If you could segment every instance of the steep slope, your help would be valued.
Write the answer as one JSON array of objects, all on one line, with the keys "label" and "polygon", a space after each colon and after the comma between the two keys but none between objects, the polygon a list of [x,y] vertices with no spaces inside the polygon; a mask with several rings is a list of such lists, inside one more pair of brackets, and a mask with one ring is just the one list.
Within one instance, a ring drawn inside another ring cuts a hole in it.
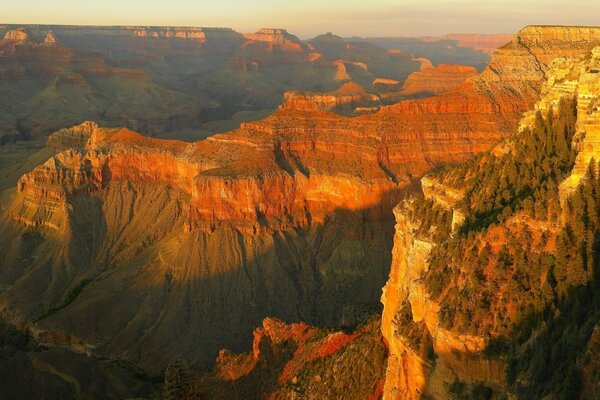
[{"label": "steep slope", "polygon": [[120,399],[133,397],[148,398],[158,398],[157,382],[153,382],[133,366],[123,362],[113,362],[71,352],[65,349],[42,347],[29,336],[19,331],[14,327],[0,321],[0,368],[3,378],[0,382],[0,388],[4,399],[26,400],[34,398],[95,398]]},{"label": "steep slope", "polygon": [[[574,398],[582,391],[595,390],[580,380],[580,370],[594,326],[600,323],[596,243],[598,206],[596,167],[590,160],[598,154],[594,144],[598,114],[595,102],[600,93],[598,89],[600,59],[597,47],[574,58],[574,47],[569,49],[563,48],[566,57],[553,60],[544,73],[547,78],[540,101],[522,120],[518,132],[484,155],[463,165],[421,179],[424,200],[413,198],[403,203],[395,210],[397,222],[391,274],[381,299],[384,304],[382,330],[390,351],[384,397],[390,399],[412,399],[427,395],[439,398],[481,396],[499,398],[507,392],[522,398]],[[589,38],[590,28],[577,28],[570,32],[552,31],[548,28],[530,27],[518,34],[517,42],[531,42],[537,46],[550,37],[556,42],[562,37]],[[589,303],[584,312],[581,308],[583,301]],[[594,366],[586,374],[594,374]]]},{"label": "steep slope", "polygon": [[159,374],[172,358],[180,354],[207,367],[222,346],[239,352],[249,347],[249,332],[267,316],[325,326],[354,325],[374,309],[389,270],[393,230],[392,210],[414,181],[440,163],[459,162],[488,149],[515,129],[522,112],[530,108],[542,89],[551,53],[586,54],[600,35],[596,32],[573,42],[557,28],[547,28],[557,30],[550,39],[521,37],[498,51],[488,69],[447,94],[425,99],[404,101],[371,114],[350,118],[321,110],[315,102],[285,102],[276,113],[260,121],[242,124],[240,129],[193,143],[152,139],[123,128],[102,128],[91,122],[53,133],[48,142],[57,154],[20,179],[13,199],[2,211],[0,276],[2,312],[9,318],[29,327],[39,341],[68,346],[83,352],[133,361],[154,374]]},{"label": "steep slope", "polygon": [[357,399],[376,398],[380,392],[385,368],[385,347],[381,339],[378,320],[374,318],[351,334],[315,329],[303,323],[286,324],[274,319],[265,319],[260,327],[254,331],[252,353],[233,354],[225,350],[220,351],[213,373],[199,374],[180,360],[173,362],[166,371],[164,399],[198,398],[209,399],[284,399],[295,398],[328,399],[336,398]]}]

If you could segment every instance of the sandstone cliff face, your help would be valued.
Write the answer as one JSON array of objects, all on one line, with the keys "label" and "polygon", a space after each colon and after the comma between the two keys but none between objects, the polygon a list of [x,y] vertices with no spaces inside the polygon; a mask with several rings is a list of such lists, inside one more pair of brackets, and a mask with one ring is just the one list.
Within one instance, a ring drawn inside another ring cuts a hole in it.
[{"label": "sandstone cliff face", "polygon": [[587,171],[592,159],[596,160],[600,158],[600,104],[600,47],[596,47],[592,52],[591,56],[587,62],[574,65],[570,76],[576,84],[574,89],[577,95],[578,113],[577,126],[576,145],[578,152],[574,168],[570,176],[560,185],[561,195],[561,202],[564,203],[569,195],[575,190]]},{"label": "sandstone cliff face", "polygon": [[306,111],[314,111],[319,110],[330,111],[345,115],[349,115],[353,113],[358,109],[363,109],[368,108],[377,110],[381,104],[381,97],[373,93],[369,93],[361,86],[352,82],[348,82],[335,91],[323,93],[287,92],[284,96],[284,103],[283,107]]},{"label": "sandstone cliff face", "polygon": [[[395,209],[397,223],[392,256],[392,267],[389,280],[383,290],[382,301],[384,308],[381,327],[389,352],[383,399],[418,399],[424,396],[431,396],[435,398],[449,398],[448,387],[455,380],[466,382],[484,382],[495,387],[503,388],[504,382],[504,363],[500,360],[489,359],[481,353],[488,346],[485,338],[453,332],[440,327],[438,315],[440,305],[431,299],[427,291],[423,286],[422,279],[428,271],[428,255],[435,244],[429,238],[420,238],[416,233],[417,225],[421,222],[410,219],[411,203],[406,203]],[[411,309],[412,317],[414,322],[424,321],[428,334],[432,337],[436,359],[427,358],[425,354],[411,347],[408,343],[408,339],[400,333],[396,316],[399,311],[407,301]]]},{"label": "sandstone cliff face", "polygon": [[[464,382],[482,382],[491,387],[505,391],[505,366],[502,359],[487,356],[483,352],[488,345],[492,332],[487,336],[472,335],[442,328],[437,313],[443,305],[433,301],[423,282],[429,268],[428,256],[436,244],[430,236],[422,234],[421,222],[413,216],[414,204],[408,201],[395,208],[396,220],[392,267],[382,298],[384,309],[382,320],[382,331],[390,352],[384,394],[386,399],[415,399],[425,395],[441,398],[449,398],[448,388],[455,379]],[[519,53],[519,48],[528,47],[525,51],[531,55],[539,51],[541,55],[528,61],[539,67],[538,73],[534,72],[518,84],[522,88],[533,87],[537,76],[547,81],[541,89],[541,99],[532,107],[533,111],[525,114],[521,122],[521,130],[530,127],[536,110],[547,111],[552,108],[556,111],[561,98],[578,98],[577,128],[581,133],[576,136],[579,151],[575,168],[570,178],[561,185],[561,199],[569,187],[576,187],[594,154],[593,137],[595,122],[594,95],[598,92],[595,57],[599,31],[594,29],[535,27],[529,27],[520,32],[512,43],[499,50],[487,70],[471,81],[474,87],[495,87],[502,93],[505,83],[494,83],[495,77],[507,76],[507,80],[516,79],[516,67],[528,57],[504,63],[509,51]],[[447,187],[433,177],[424,177],[422,181],[422,190],[425,198],[454,213],[452,225],[460,225],[464,219],[461,210],[454,209],[469,187]],[[434,362],[409,344],[409,338],[404,334],[406,322],[397,322],[398,315],[406,304],[410,307],[411,323],[424,322],[433,343],[433,350],[437,356]],[[500,156],[510,150],[507,142],[494,148],[492,152]],[[550,43],[555,44],[561,57],[551,60]],[[569,48],[566,38],[573,38],[574,44]],[[586,145],[587,130],[591,133]],[[548,230],[548,226],[540,226],[541,230]],[[485,240],[493,241],[494,234]]]},{"label": "sandstone cliff face", "polygon": [[441,64],[434,68],[422,68],[419,72],[415,72],[410,75],[404,83],[402,93],[408,95],[420,93],[429,93],[437,95],[451,90],[459,86],[468,79],[477,75],[477,70],[473,67],[458,65]]}]

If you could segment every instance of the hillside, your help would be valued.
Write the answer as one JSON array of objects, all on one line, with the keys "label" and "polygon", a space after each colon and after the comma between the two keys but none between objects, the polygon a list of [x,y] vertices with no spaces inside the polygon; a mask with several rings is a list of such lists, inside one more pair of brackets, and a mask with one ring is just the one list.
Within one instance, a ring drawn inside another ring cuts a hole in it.
[{"label": "hillside", "polygon": [[551,62],[546,73],[548,79],[539,102],[524,117],[517,132],[491,150],[464,164],[429,175],[421,180],[423,198],[415,197],[405,200],[395,211],[397,221],[391,274],[382,298],[384,309],[382,328],[390,348],[384,398],[419,398],[421,394],[443,398],[502,398],[508,393],[519,398],[542,398],[573,399],[585,392],[584,399],[597,397],[597,367],[585,359],[594,346],[593,333],[600,322],[597,261],[598,211],[597,141],[599,116],[595,100],[600,92],[600,77],[595,73],[600,65],[600,47],[583,56],[559,58]]}]

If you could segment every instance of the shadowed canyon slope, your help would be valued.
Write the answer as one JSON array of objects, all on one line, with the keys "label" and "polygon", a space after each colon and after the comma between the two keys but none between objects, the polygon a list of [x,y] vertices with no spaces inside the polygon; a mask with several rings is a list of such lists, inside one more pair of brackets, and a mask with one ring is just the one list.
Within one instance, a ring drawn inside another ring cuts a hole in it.
[{"label": "shadowed canyon slope", "polygon": [[[45,137],[54,130],[89,120],[115,126],[123,126],[149,135],[190,140],[197,140],[215,132],[233,129],[241,122],[260,119],[272,111],[282,102],[284,93],[289,90],[326,92],[338,89],[342,84],[350,82],[363,86],[376,98],[380,93],[379,86],[370,86],[377,78],[402,82],[411,73],[419,69],[418,53],[384,49],[367,42],[345,40],[332,34],[321,35],[305,43],[282,29],[262,29],[253,34],[241,34],[226,28],[49,26],[35,25],[0,25],[0,144],[19,138]],[[440,62],[447,62],[449,58],[440,53]],[[384,97],[377,105],[387,101]]]},{"label": "shadowed canyon slope", "polygon": [[[438,96],[403,101],[363,115],[348,117],[327,111],[343,105],[330,98],[300,91],[289,93],[277,111],[260,121],[242,123],[239,129],[192,143],[149,138],[126,128],[102,128],[92,121],[54,132],[48,140],[49,159],[21,177],[9,202],[2,205],[0,232],[0,270],[1,306],[5,317],[28,330],[41,343],[65,346],[80,352],[132,361],[156,376],[178,355],[209,367],[219,349],[249,350],[251,332],[267,316],[325,326],[354,326],[374,311],[392,262],[393,209],[416,180],[440,164],[463,161],[491,148],[514,131],[523,114],[539,100],[548,76],[548,66],[557,56],[582,57],[599,41],[598,30],[578,28],[528,27],[495,53],[486,70]],[[311,44],[298,43],[294,37],[279,31],[261,31],[249,39],[269,38],[251,52],[256,55],[276,44],[291,51],[289,62],[309,46],[341,50],[338,40],[327,35]],[[345,85],[333,99],[366,95],[357,84]],[[172,35],[198,35],[185,29]],[[141,36],[155,36],[152,30],[140,32]]]},{"label": "shadowed canyon slope", "polygon": [[296,398],[329,399],[338,398],[375,399],[381,394],[385,369],[386,349],[381,337],[378,318],[371,318],[369,322],[352,333],[335,332],[311,327],[304,323],[286,324],[274,319],[265,319],[260,327],[254,330],[252,352],[236,354],[223,350],[219,353],[213,373],[199,374],[181,359],[170,364],[166,372],[164,392],[164,399],[198,398],[207,399],[285,399]]},{"label": "shadowed canyon slope", "polygon": [[453,398],[467,398],[484,394],[490,398],[501,398],[506,392],[521,398],[578,398],[593,398],[598,386],[590,381],[591,376],[598,376],[598,368],[587,357],[594,343],[595,327],[600,324],[600,300],[597,296],[599,277],[596,235],[597,168],[593,160],[598,158],[598,98],[600,94],[600,28],[530,27],[520,32],[515,42],[534,52],[537,46],[549,50],[536,56],[545,79],[540,99],[523,118],[516,133],[486,154],[460,166],[424,177],[421,181],[424,198],[412,197],[395,208],[397,221],[391,274],[382,297],[384,308],[382,330],[390,351],[384,393],[384,399]]}]

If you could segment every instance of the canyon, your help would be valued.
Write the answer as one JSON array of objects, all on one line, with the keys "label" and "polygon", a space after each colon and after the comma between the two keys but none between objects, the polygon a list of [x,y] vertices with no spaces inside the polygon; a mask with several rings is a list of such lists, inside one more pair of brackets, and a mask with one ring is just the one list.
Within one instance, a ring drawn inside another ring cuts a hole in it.
[{"label": "canyon", "polygon": [[[131,111],[124,109],[122,117],[73,124],[64,120],[30,129],[32,136],[47,137],[46,146],[27,156],[9,177],[0,210],[0,309],[4,318],[42,345],[101,359],[124,361],[154,378],[165,376],[165,396],[238,396],[286,398],[297,392],[315,398],[337,395],[345,383],[327,370],[333,364],[345,372],[360,350],[371,349],[372,374],[356,385],[356,395],[391,398],[449,397],[448,386],[454,382],[481,383],[499,392],[507,387],[503,359],[481,355],[490,342],[487,336],[440,326],[438,312],[443,306],[430,297],[421,279],[428,273],[428,258],[436,244],[412,215],[415,194],[451,212],[451,231],[459,231],[468,214],[457,208],[467,189],[424,175],[445,165],[466,162],[481,153],[503,154],[515,131],[534,127],[535,110],[547,111],[565,95],[581,92],[580,115],[595,113],[595,63],[600,37],[599,28],[529,26],[498,48],[480,74],[471,66],[436,63],[360,41],[349,42],[328,33],[305,43],[283,30],[263,30],[245,36],[226,29],[111,27],[53,27],[51,36],[43,26],[9,30],[0,46],[3,77],[61,73],[52,85],[86,85],[92,75],[136,77],[149,72],[136,64],[147,40],[158,40],[161,51],[146,84],[167,73],[159,58],[184,57],[190,48],[229,65],[227,72],[213,71],[221,83],[232,70],[253,74],[302,76],[304,68],[327,70],[327,80],[246,95],[246,99],[281,98],[280,105],[264,118],[244,121],[234,130],[191,141],[156,139],[177,116],[147,111],[160,120],[148,125],[126,120]],[[581,142],[577,180],[595,153],[595,118],[580,122],[588,134],[577,136]],[[104,47],[119,55],[119,66],[90,65],[89,55],[78,56],[80,43],[101,54]],[[171,93],[173,109],[188,117],[189,100]],[[44,52],[52,52],[58,67],[35,61]],[[380,311],[379,299],[384,285],[382,325],[368,317]],[[77,75],[64,75],[60,62],[78,66]],[[493,47],[486,39],[471,38],[484,52]],[[29,63],[11,55],[24,51],[33,61]],[[235,96],[239,88],[232,87],[219,95]],[[388,349],[387,372],[384,368],[384,343]],[[42,65],[48,70],[32,71],[33,65]],[[161,98],[163,89],[150,89]],[[176,47],[170,40],[185,40]],[[251,107],[276,107],[271,103]]]},{"label": "canyon", "polygon": [[[322,35],[305,42],[282,29],[263,29],[251,34],[242,34],[227,28],[159,27],[131,26],[127,27],[29,25],[0,25],[0,89],[3,94],[0,104],[0,144],[16,140],[44,138],[57,129],[91,120],[110,126],[122,126],[152,136],[194,141],[215,133],[234,129],[241,123],[260,119],[272,112],[283,102],[285,92],[292,90],[326,92],[336,91],[343,83],[353,83],[363,86],[373,96],[380,96],[378,87],[370,84],[377,79],[390,79],[403,82],[410,73],[419,69],[418,55],[399,49],[388,50],[365,41],[348,41],[332,34]],[[468,48],[471,53],[481,54],[480,60],[490,58],[487,54]]]}]

